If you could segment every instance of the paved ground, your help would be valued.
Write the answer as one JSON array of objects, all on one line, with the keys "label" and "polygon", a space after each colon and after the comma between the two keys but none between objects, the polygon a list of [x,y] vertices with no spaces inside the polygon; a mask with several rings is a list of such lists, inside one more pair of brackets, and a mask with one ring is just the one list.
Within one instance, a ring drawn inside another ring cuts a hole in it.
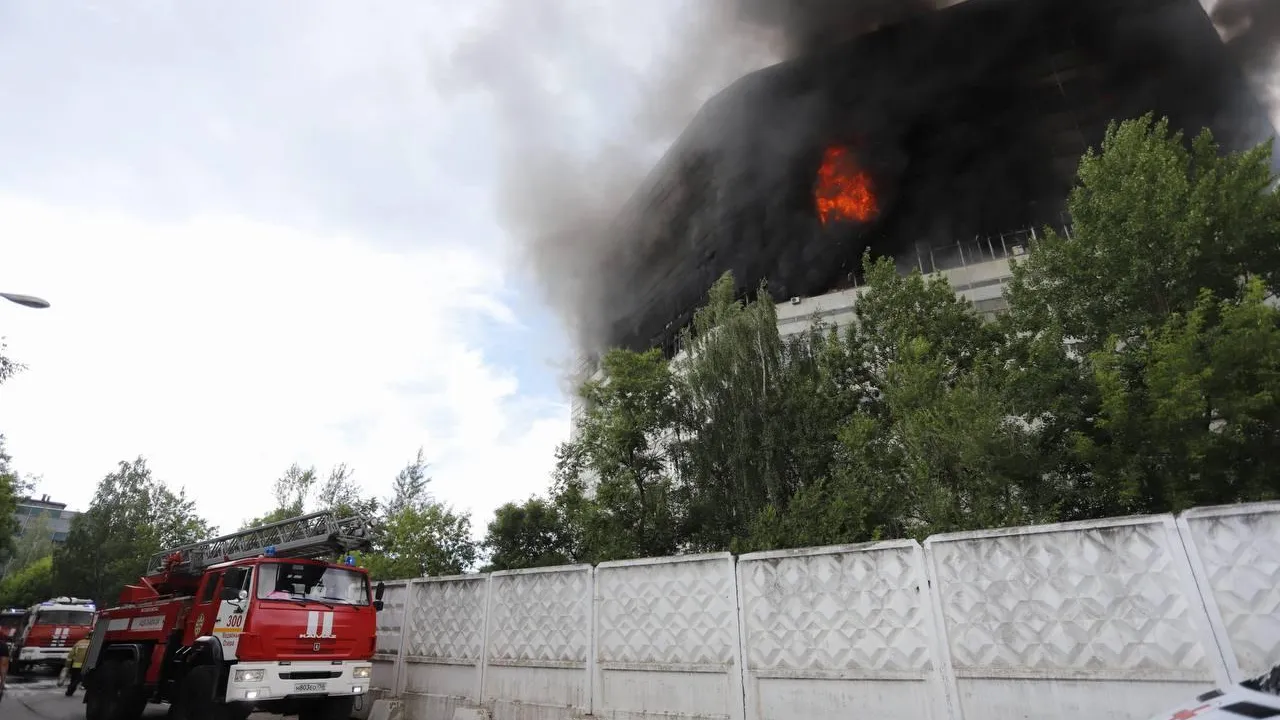
[{"label": "paved ground", "polygon": [[[4,720],[85,720],[84,690],[79,688],[73,697],[65,696],[65,687],[56,687],[56,674],[33,673],[27,676],[10,675],[4,695],[0,702],[0,717]],[[144,720],[159,720],[167,716],[168,705],[150,705],[144,715]],[[250,720],[277,720],[279,716],[257,713]]]},{"label": "paved ground", "polygon": [[36,672],[25,676],[9,675],[4,697],[0,702],[0,716],[7,720],[84,720],[83,690],[78,690],[74,697],[65,697],[65,688],[56,687],[56,674]]}]

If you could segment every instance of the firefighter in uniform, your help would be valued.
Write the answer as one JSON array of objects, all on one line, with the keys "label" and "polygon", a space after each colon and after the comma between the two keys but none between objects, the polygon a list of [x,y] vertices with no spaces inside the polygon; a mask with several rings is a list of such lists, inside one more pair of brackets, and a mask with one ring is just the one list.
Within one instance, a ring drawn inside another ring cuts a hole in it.
[{"label": "firefighter in uniform", "polygon": [[67,657],[66,666],[69,670],[69,679],[65,696],[72,696],[80,683],[82,669],[90,642],[87,637],[77,642],[71,649]]}]

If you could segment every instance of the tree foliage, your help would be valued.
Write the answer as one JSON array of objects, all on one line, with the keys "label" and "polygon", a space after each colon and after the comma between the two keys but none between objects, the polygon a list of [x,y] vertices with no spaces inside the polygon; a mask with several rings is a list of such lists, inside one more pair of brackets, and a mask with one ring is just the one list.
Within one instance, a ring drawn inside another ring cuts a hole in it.
[{"label": "tree foliage", "polygon": [[248,519],[240,525],[241,530],[281,521],[322,510],[329,510],[342,518],[358,516],[372,519],[376,517],[379,503],[376,498],[364,497],[360,485],[354,478],[354,471],[344,463],[334,466],[322,483],[318,472],[314,466],[305,468],[294,462],[273,484],[272,495],[275,500],[275,507],[266,514]]},{"label": "tree foliage", "polygon": [[121,589],[144,573],[149,556],[168,548],[179,546],[212,536],[215,530],[195,512],[194,503],[180,490],[176,493],[153,476],[144,459],[140,457],[130,462],[121,461],[115,472],[106,475],[99,483],[88,510],[75,518],[65,543],[58,547],[53,556],[53,579],[55,590],[62,593],[91,598],[101,604],[114,602]]},{"label": "tree foliage", "polygon": [[494,518],[488,525],[484,548],[491,553],[485,570],[500,570],[552,566],[573,563],[575,558],[571,551],[570,525],[566,520],[564,507],[536,497],[519,504],[508,503],[496,509]]},{"label": "tree foliage", "polygon": [[671,362],[652,352],[611,351],[579,395],[587,407],[574,438],[562,446],[549,495],[500,509],[485,538],[494,567],[511,568],[702,550],[776,548],[927,535],[938,532],[1179,509],[1194,505],[1280,497],[1275,446],[1280,440],[1280,319],[1271,299],[1280,278],[1280,209],[1269,145],[1225,155],[1206,131],[1190,143],[1150,116],[1110,126],[1101,147],[1084,155],[1068,205],[1073,222],[1070,236],[1047,231],[1013,269],[1007,316],[985,323],[941,276],[899,275],[889,260],[867,258],[853,323],[836,329],[815,320],[808,331],[784,338],[765,287],[746,301],[729,274],[716,281]]},{"label": "tree foliage", "polygon": [[379,519],[373,552],[361,555],[361,562],[376,579],[387,580],[460,574],[472,568],[477,560],[478,547],[471,537],[471,522],[469,514],[456,512],[451,506],[433,500],[426,488],[430,481],[423,452],[420,448],[416,455],[397,476],[393,485],[394,494],[386,503],[386,511]]},{"label": "tree foliage", "polygon": [[0,607],[27,607],[47,599],[54,595],[53,555],[47,555],[8,573],[0,582]]},{"label": "tree foliage", "polygon": [[12,557],[15,537],[18,527],[15,514],[18,506],[18,502],[26,489],[25,485],[11,465],[12,459],[5,449],[4,435],[0,435],[0,562],[7,564]]}]

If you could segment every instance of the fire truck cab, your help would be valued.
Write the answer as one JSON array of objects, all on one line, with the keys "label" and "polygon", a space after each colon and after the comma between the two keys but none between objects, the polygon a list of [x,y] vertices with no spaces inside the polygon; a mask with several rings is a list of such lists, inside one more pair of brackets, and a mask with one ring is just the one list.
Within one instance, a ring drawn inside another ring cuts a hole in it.
[{"label": "fire truck cab", "polygon": [[92,600],[64,596],[44,601],[26,610],[24,622],[17,635],[11,661],[15,673],[21,673],[37,665],[61,666],[74,643],[89,636],[94,621],[95,608]]},{"label": "fire truck cab", "polygon": [[[368,544],[365,524],[355,519],[336,520],[328,513],[317,513],[162,553],[152,559],[150,574],[122,592],[119,605],[103,611],[85,659],[86,714],[88,720],[137,720],[148,702],[171,704],[171,716],[183,720],[241,720],[255,710],[298,715],[301,720],[347,720],[357,698],[368,691],[376,639],[376,611],[381,609],[382,584],[372,589],[367,574],[347,553]],[[344,555],[339,563],[322,560],[322,556]]]},{"label": "fire truck cab", "polygon": [[0,610],[0,642],[5,642],[11,645],[15,643],[20,632],[24,625],[28,610],[24,608],[7,608]]}]

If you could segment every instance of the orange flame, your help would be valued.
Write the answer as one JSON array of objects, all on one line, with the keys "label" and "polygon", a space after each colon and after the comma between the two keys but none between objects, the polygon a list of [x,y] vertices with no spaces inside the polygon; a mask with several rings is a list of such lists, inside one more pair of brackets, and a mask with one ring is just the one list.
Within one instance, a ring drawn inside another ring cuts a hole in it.
[{"label": "orange flame", "polygon": [[822,164],[818,172],[815,199],[820,220],[824,225],[831,221],[850,221],[865,222],[875,217],[878,211],[870,176],[858,167],[851,153],[845,147],[830,147],[825,151]]}]

